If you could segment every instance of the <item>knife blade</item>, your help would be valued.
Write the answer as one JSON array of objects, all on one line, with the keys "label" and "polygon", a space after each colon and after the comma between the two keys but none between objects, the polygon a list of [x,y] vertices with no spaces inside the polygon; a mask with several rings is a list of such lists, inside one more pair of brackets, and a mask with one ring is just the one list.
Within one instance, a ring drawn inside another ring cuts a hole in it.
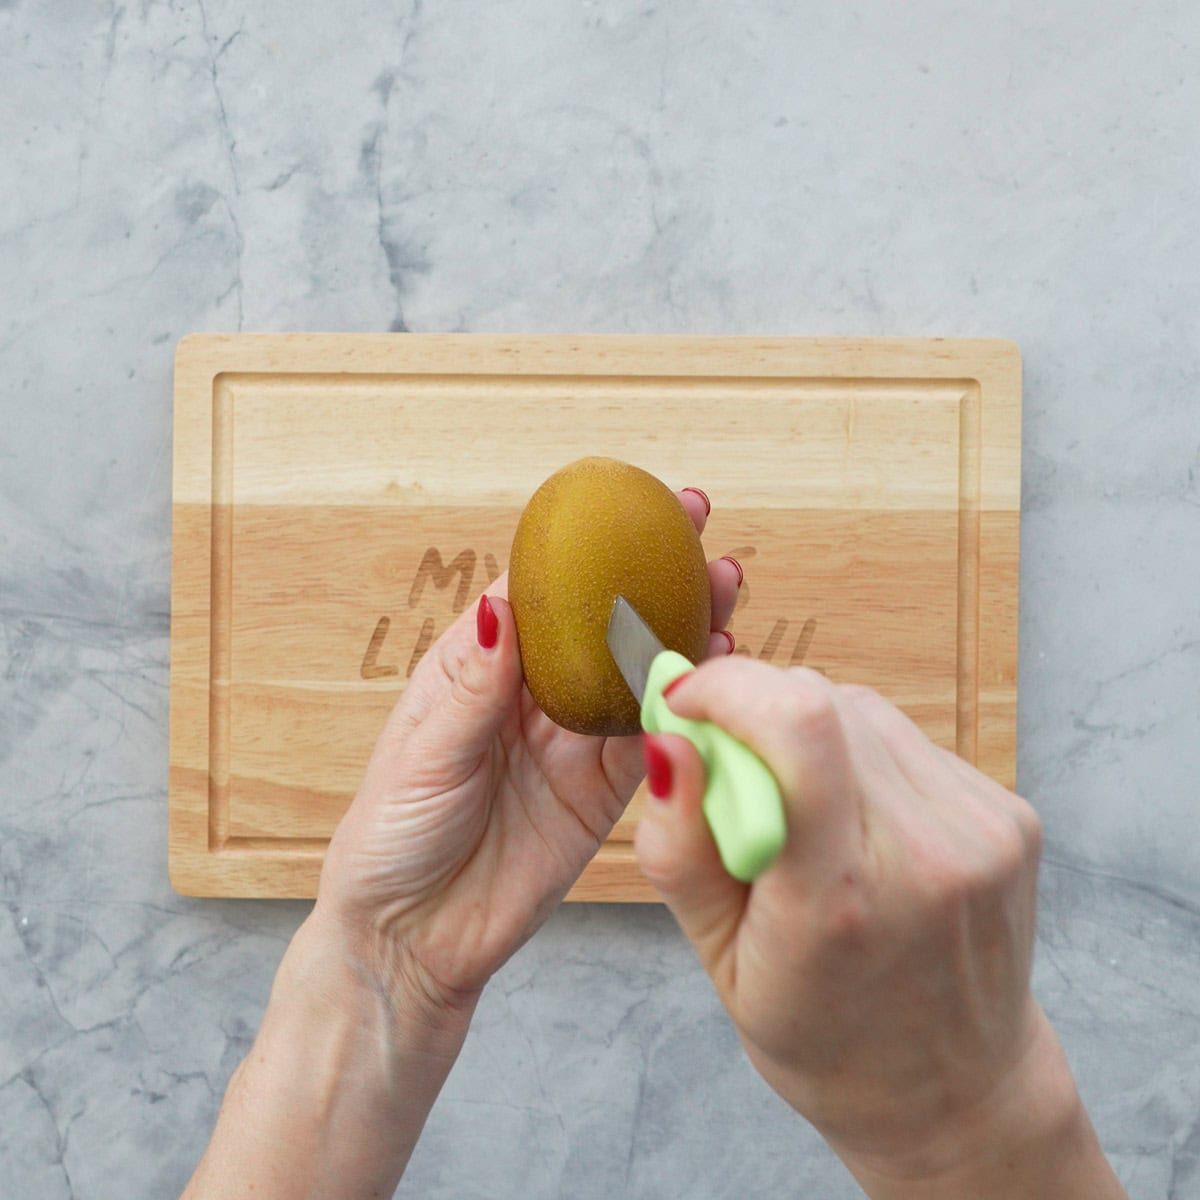
[{"label": "knife blade", "polygon": [[685,719],[670,711],[662,692],[677,678],[695,667],[686,657],[666,648],[624,595],[614,600],[607,629],[607,644],[622,677],[641,706],[642,728],[650,733],[677,733],[693,743],[705,764],[706,780],[703,810],[726,871],[743,882],[751,882],[770,866],[782,849],[786,836],[785,814],[779,786],[768,765],[743,742],[711,722]]},{"label": "knife blade", "polygon": [[607,631],[607,642],[619,671],[640,705],[643,700],[647,679],[654,661],[666,648],[623,595],[618,595],[613,604]]}]

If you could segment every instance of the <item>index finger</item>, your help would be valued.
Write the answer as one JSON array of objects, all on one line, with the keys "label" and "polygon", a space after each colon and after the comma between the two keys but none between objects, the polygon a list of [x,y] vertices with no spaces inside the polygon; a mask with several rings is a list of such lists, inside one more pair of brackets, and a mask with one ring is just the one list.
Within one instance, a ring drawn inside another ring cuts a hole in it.
[{"label": "index finger", "polygon": [[753,659],[735,657],[709,660],[671,689],[667,701],[671,710],[681,717],[711,721],[749,746],[773,771],[783,793],[788,839],[777,863],[810,873],[816,870],[824,877],[842,871],[845,863],[856,856],[862,837],[861,802],[841,707],[834,685],[818,673],[804,669],[784,671]]}]

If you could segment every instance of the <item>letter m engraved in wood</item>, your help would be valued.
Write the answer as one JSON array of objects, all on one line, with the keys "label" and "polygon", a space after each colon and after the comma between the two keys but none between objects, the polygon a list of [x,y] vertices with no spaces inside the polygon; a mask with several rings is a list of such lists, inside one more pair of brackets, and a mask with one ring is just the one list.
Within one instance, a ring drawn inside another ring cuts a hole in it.
[{"label": "letter m engraved in wood", "polygon": [[416,607],[430,578],[438,590],[445,590],[458,575],[458,583],[453,608],[454,613],[460,613],[463,609],[470,592],[476,565],[476,553],[470,549],[462,550],[447,567],[437,547],[429,547],[425,552],[411,586],[408,602],[410,608]]},{"label": "letter m engraved in wood", "polygon": [[[410,589],[408,604],[411,609],[416,607],[425,589],[427,581],[432,580],[436,589],[442,591],[449,587],[457,575],[458,583],[452,608],[456,614],[462,611],[470,592],[476,566],[476,553],[470,549],[462,550],[447,567],[437,547],[429,547],[425,552]],[[434,619],[428,616],[422,624],[405,676],[410,677],[432,641],[434,632]]]}]

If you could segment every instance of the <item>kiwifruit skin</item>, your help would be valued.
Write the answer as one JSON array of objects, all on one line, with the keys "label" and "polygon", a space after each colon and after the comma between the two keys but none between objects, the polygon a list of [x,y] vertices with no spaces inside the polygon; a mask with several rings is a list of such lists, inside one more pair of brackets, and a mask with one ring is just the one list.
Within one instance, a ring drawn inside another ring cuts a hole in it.
[{"label": "kiwifruit skin", "polygon": [[532,496],[518,523],[510,555],[508,593],[517,629],[526,684],[539,706],[557,724],[574,732],[602,736],[626,735],[640,731],[639,706],[619,672],[607,646],[606,632],[615,596],[624,594],[665,645],[697,663],[706,655],[712,614],[705,553],[693,522],[673,492],[652,474],[614,458],[588,457],[568,465],[549,477]]}]

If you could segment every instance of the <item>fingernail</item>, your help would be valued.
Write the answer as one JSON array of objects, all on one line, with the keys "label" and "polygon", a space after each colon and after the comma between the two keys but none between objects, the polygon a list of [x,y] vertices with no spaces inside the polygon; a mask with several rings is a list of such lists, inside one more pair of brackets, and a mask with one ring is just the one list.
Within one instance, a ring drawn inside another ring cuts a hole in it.
[{"label": "fingernail", "polygon": [[663,698],[669,697],[674,690],[682,684],[684,680],[688,678],[692,673],[691,671],[685,671],[663,689]]},{"label": "fingernail", "polygon": [[709,498],[703,490],[695,487],[684,487],[683,491],[691,492],[699,496],[702,500],[705,506],[706,516],[711,514],[711,504]]},{"label": "fingernail", "polygon": [[488,598],[485,594],[480,599],[477,608],[477,640],[482,649],[491,649],[495,646],[498,639],[499,624],[497,615]]},{"label": "fingernail", "polygon": [[734,636],[729,630],[720,630],[721,634],[728,640],[729,647],[726,653],[732,655],[736,646],[736,641]]},{"label": "fingernail", "polygon": [[737,572],[737,586],[740,590],[744,577],[743,569],[740,563],[733,556],[727,555],[722,559],[731,563],[735,568]]},{"label": "fingernail", "polygon": [[652,796],[659,800],[664,800],[669,796],[672,785],[672,769],[670,759],[656,738],[647,734],[643,739],[643,747],[648,788]]}]

